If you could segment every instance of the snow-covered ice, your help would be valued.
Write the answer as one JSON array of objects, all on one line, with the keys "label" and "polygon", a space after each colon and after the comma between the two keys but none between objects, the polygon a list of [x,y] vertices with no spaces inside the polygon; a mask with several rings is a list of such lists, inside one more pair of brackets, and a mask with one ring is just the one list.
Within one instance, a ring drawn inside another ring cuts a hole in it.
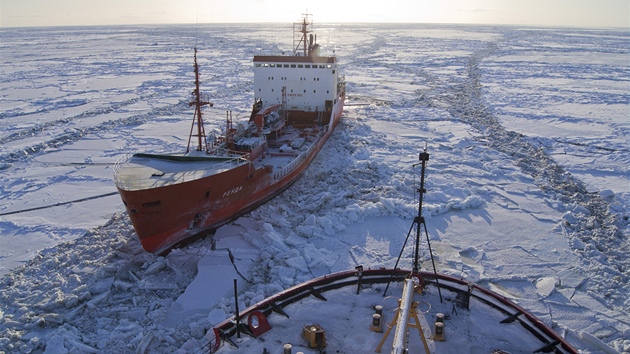
[{"label": "snow-covered ice", "polygon": [[[412,167],[426,143],[429,154],[425,217],[439,271],[464,277],[510,297],[564,334],[593,343],[600,341],[620,352],[630,352],[630,223],[630,35],[627,30],[439,25],[320,24],[318,33],[325,52],[336,52],[347,80],[348,98],[343,121],[303,177],[280,196],[216,232],[214,249],[207,238],[162,257],[142,252],[115,188],[111,167],[123,153],[184,150],[193,114],[186,103],[192,87],[192,47],[198,46],[203,88],[216,104],[207,116],[210,129],[218,129],[228,108],[246,119],[253,98],[251,60],[254,54],[286,52],[292,46],[291,25],[238,25],[78,27],[0,29],[0,261],[0,352],[194,352],[205,345],[204,332],[233,313],[232,278],[239,278],[241,309],[291,285],[334,271],[365,267],[393,266],[415,215],[418,168]],[[591,354],[602,350],[595,344],[578,349]],[[407,268],[411,261],[411,245],[401,261]]]}]

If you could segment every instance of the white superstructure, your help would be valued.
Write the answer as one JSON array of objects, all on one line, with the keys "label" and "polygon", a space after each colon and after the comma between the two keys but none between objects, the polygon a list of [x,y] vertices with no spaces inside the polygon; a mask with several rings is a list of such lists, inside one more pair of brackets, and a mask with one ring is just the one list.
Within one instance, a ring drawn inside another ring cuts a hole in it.
[{"label": "white superstructure", "polygon": [[317,111],[327,111],[333,106],[337,97],[337,87],[338,79],[336,58],[315,56],[308,57],[300,56],[254,56],[254,63],[254,95],[256,99],[262,99],[264,107],[282,103],[282,88],[286,86],[287,109],[292,110]]},{"label": "white superstructure", "polygon": [[319,56],[320,48],[311,30],[312,23],[306,14],[302,21],[294,24],[294,49],[292,55],[270,56],[259,55],[254,57],[254,96],[256,100],[262,100],[262,106],[266,107],[277,104],[281,104],[283,100],[282,90],[286,87],[286,109],[309,112],[329,112],[335,104],[339,94],[337,64],[336,56]]}]

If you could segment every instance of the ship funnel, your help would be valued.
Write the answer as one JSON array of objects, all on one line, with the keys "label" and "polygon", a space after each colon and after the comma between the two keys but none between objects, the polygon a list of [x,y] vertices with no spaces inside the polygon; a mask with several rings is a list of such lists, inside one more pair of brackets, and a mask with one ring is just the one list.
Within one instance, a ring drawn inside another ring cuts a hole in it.
[{"label": "ship funnel", "polygon": [[314,51],[313,53],[314,45],[314,36],[312,33],[309,35],[308,52],[309,56],[314,56]]}]

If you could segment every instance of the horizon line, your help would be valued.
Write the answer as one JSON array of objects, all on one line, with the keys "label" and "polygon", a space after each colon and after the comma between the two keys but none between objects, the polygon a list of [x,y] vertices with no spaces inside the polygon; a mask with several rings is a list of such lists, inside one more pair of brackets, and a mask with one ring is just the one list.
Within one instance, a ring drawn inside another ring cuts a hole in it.
[{"label": "horizon line", "polygon": [[[333,25],[336,24],[364,24],[419,25],[452,25],[485,26],[510,27],[514,27],[518,26],[540,28],[562,28],[585,29],[603,29],[630,30],[630,27],[620,26],[587,26],[583,25],[555,24],[495,23],[456,22],[417,22],[395,21],[322,21],[317,24]],[[122,27],[126,26],[130,27],[145,26],[187,26],[210,25],[241,25],[246,24],[250,25],[257,24],[292,24],[296,22],[292,21],[270,21],[248,22],[232,21],[234,22],[224,22],[176,23],[139,23],[117,24],[79,24],[57,25],[37,25],[15,26],[2,26],[0,23],[0,30],[5,29],[51,28],[88,27]]]}]

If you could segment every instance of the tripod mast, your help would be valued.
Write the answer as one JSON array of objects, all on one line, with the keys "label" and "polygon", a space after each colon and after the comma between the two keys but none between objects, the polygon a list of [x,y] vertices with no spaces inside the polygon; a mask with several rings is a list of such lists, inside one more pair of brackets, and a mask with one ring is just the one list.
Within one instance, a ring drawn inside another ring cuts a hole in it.
[{"label": "tripod mast", "polygon": [[[426,228],[424,217],[422,215],[423,197],[427,190],[424,188],[426,163],[429,159],[429,154],[427,153],[425,147],[425,150],[419,154],[419,159],[421,162],[421,175],[420,186],[418,190],[419,194],[418,211],[417,217],[413,222],[417,224],[416,231],[416,240],[413,272],[418,274],[419,270],[419,253],[420,243],[419,245],[421,231],[420,224],[425,225]],[[427,243],[429,243],[428,240],[428,235],[427,238]],[[432,260],[433,260],[432,254],[431,256]],[[430,243],[429,246],[430,249]]]},{"label": "tripod mast", "polygon": [[[435,281],[438,282],[437,273],[434,259],[426,225],[425,220],[422,214],[423,201],[423,197],[426,190],[424,186],[425,182],[425,178],[426,164],[429,159],[429,153],[427,152],[425,147],[423,151],[419,154],[419,158],[421,167],[421,176],[420,185],[417,191],[419,192],[418,213],[413,222],[410,228],[393,270],[397,269],[401,256],[413,229],[416,225],[416,234],[414,254],[412,275],[415,274],[419,274],[420,270],[419,252],[420,248],[421,229],[424,229],[426,235],[426,239],[433,267],[434,273],[436,276]],[[386,288],[383,295],[386,296],[393,274]],[[443,301],[440,288],[438,285],[438,290],[441,302]]]}]

